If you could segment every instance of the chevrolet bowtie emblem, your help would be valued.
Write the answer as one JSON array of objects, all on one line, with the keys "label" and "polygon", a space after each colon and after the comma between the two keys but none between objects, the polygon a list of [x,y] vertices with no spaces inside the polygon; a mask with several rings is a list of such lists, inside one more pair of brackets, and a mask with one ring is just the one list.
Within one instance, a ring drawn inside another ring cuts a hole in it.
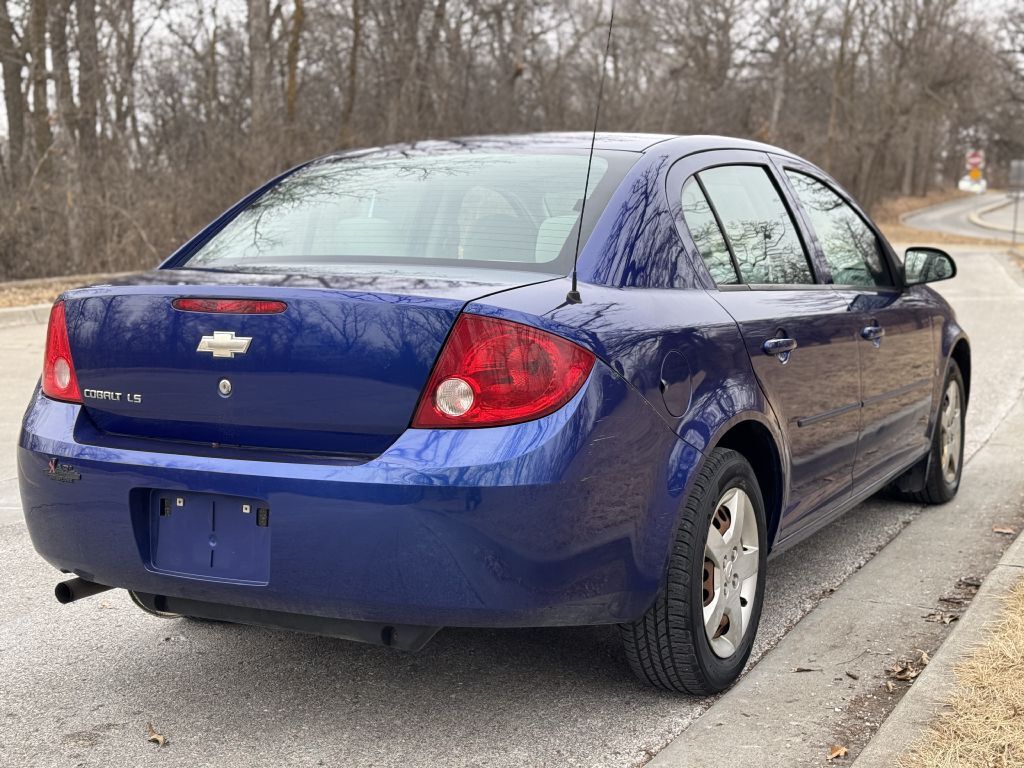
[{"label": "chevrolet bowtie emblem", "polygon": [[252,337],[236,337],[234,332],[215,331],[212,335],[202,337],[197,348],[197,352],[210,352],[214,357],[227,358],[232,358],[236,355],[246,354],[252,340]]}]

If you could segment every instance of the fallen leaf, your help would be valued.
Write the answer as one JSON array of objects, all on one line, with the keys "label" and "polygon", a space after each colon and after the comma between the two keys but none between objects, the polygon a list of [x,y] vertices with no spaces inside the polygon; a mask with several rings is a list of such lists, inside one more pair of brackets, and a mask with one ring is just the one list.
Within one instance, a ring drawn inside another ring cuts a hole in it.
[{"label": "fallen leaf", "polygon": [[925,651],[921,649],[915,649],[920,654],[917,663],[923,666],[927,666],[930,662],[930,658],[929,654]]},{"label": "fallen leaf", "polygon": [[148,731],[147,741],[155,743],[160,747],[165,746],[168,742],[165,736],[157,732],[151,723],[147,723]]},{"label": "fallen leaf", "polygon": [[819,668],[813,668],[797,667],[793,669],[793,673],[817,672],[821,672],[823,670]]},{"label": "fallen leaf", "polygon": [[1016,535],[1017,531],[1013,527],[997,525],[992,527],[992,532],[998,534],[1012,536]]},{"label": "fallen leaf", "polygon": [[886,670],[886,673],[891,679],[906,682],[912,681],[921,674],[923,668],[929,661],[928,655],[924,651],[919,651],[920,655],[917,660],[905,659],[901,659],[895,662],[891,667]]},{"label": "fallen leaf", "polygon": [[836,744],[838,745],[833,745],[829,748],[826,760],[830,762],[836,759],[845,757],[849,752],[846,746]]},{"label": "fallen leaf", "polygon": [[947,625],[959,619],[959,614],[951,612],[935,611],[924,616],[923,618],[927,621]]},{"label": "fallen leaf", "polygon": [[959,597],[944,596],[939,598],[939,601],[942,602],[961,605],[966,602],[964,599]]},{"label": "fallen leaf", "polygon": [[859,675],[849,671],[845,671],[845,675],[851,679],[855,680],[859,680]]},{"label": "fallen leaf", "polygon": [[888,680],[885,682],[885,686],[886,690],[890,693],[893,693],[895,690],[895,686],[892,681]]},{"label": "fallen leaf", "polygon": [[975,577],[961,577],[957,583],[957,587],[967,589],[972,589],[977,590],[982,585],[982,579]]}]

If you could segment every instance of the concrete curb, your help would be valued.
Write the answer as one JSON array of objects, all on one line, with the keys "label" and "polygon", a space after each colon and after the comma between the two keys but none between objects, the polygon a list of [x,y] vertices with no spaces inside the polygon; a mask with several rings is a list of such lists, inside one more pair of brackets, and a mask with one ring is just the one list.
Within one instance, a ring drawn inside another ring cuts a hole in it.
[{"label": "concrete curb", "polygon": [[37,324],[44,324],[48,322],[51,304],[38,304],[29,306],[6,308],[0,309],[0,328],[6,328]]},{"label": "concrete curb", "polygon": [[[969,222],[976,226],[994,231],[1009,233],[1013,233],[1013,227],[994,223],[984,220],[982,217],[987,214],[1008,206],[1012,204],[1013,200],[1007,199],[969,212],[967,216]],[[1018,229],[1019,234],[1022,231]]]},{"label": "concrete curb", "polygon": [[955,687],[955,666],[986,639],[989,626],[999,618],[1007,595],[1024,576],[1024,535],[1019,535],[984,581],[977,595],[930,662],[854,762],[855,768],[892,768],[898,756],[908,753],[922,737],[935,718],[942,712]]},{"label": "concrete curb", "polygon": [[958,200],[966,199],[967,195],[963,195],[941,202],[903,212],[896,218],[899,224],[913,228],[913,225],[907,224],[906,219],[924,213],[940,208]]}]

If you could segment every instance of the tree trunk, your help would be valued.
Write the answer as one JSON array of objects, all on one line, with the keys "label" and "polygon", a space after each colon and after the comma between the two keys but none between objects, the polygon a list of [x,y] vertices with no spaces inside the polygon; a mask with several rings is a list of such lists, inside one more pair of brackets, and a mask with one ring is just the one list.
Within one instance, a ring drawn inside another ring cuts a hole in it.
[{"label": "tree trunk", "polygon": [[436,109],[432,105],[431,85],[437,46],[440,38],[441,30],[444,26],[446,11],[446,0],[437,0],[434,10],[433,19],[426,45],[425,52],[419,63],[416,79],[416,83],[418,90],[416,116],[422,127],[422,132],[428,134],[432,133],[431,128],[435,121],[427,114],[432,111],[436,116]]},{"label": "tree trunk", "polygon": [[286,113],[286,119],[289,126],[294,125],[297,108],[297,74],[301,42],[301,38],[305,17],[304,0],[294,0],[294,10],[291,21],[287,54]]},{"label": "tree trunk", "polygon": [[29,12],[29,24],[28,35],[31,60],[32,108],[31,119],[36,158],[37,163],[44,157],[52,142],[52,135],[49,122],[48,91],[46,64],[46,38],[47,4],[46,0],[31,0]]},{"label": "tree trunk", "polygon": [[517,130],[521,124],[517,88],[518,83],[525,71],[526,19],[526,0],[516,0],[513,12],[510,34],[509,47],[510,57],[506,74],[506,95],[507,125],[509,130]]},{"label": "tree trunk", "polygon": [[60,164],[65,186],[65,204],[67,215],[67,243],[66,264],[81,265],[86,241],[86,219],[83,209],[85,198],[80,148],[75,139],[76,116],[78,112],[74,100],[68,60],[67,26],[71,0],[54,0],[50,13],[50,43],[57,102],[57,129],[56,146],[59,150]]},{"label": "tree trunk", "polygon": [[347,81],[344,97],[345,101],[341,117],[340,136],[340,142],[343,147],[349,145],[353,138],[352,121],[358,93],[359,54],[362,43],[363,20],[361,0],[352,0],[352,41],[347,64]]},{"label": "tree trunk", "polygon": [[101,84],[96,19],[96,5],[94,0],[76,0],[75,4],[78,27],[77,33],[79,62],[78,83],[79,89],[79,106],[77,124],[78,141],[81,152],[81,164],[83,173],[91,175],[95,170],[97,162],[97,115]]},{"label": "tree trunk", "polygon": [[252,134],[256,139],[268,137],[271,122],[273,107],[271,85],[270,32],[270,14],[267,0],[248,0],[248,35],[250,62],[250,78],[252,121]]},{"label": "tree trunk", "polygon": [[9,13],[7,0],[0,0],[0,64],[2,72],[8,136],[8,169],[11,186],[17,189],[21,184],[25,134],[25,104],[22,92],[22,71],[25,62],[22,52],[15,44],[14,29]]}]

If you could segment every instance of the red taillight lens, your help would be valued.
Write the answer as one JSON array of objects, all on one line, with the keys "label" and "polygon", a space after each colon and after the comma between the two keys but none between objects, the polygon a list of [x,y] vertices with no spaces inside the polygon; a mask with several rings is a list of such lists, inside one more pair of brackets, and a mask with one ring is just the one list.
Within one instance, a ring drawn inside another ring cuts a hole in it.
[{"label": "red taillight lens", "polygon": [[180,298],[172,300],[172,306],[176,309],[184,311],[197,312],[235,314],[276,314],[284,312],[288,307],[284,302],[267,300],[211,299],[201,298]]},{"label": "red taillight lens", "polygon": [[418,406],[412,424],[413,428],[436,428],[500,426],[532,420],[550,414],[563,406],[577,393],[593,367],[595,358],[592,353],[558,336],[521,324],[499,319],[467,314],[459,317],[434,368]]},{"label": "red taillight lens", "polygon": [[42,382],[42,392],[50,398],[81,404],[82,399],[71,353],[66,322],[64,302],[59,300],[51,309],[47,335]]}]

